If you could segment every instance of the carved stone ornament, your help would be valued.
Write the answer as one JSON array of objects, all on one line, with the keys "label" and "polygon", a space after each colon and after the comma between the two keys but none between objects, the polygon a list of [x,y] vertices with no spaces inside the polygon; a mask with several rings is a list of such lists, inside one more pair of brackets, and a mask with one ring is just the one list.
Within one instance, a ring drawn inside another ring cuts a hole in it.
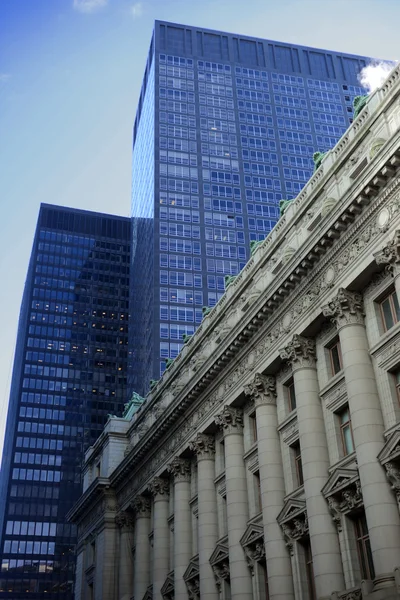
[{"label": "carved stone ornament", "polygon": [[133,528],[134,524],[134,519],[132,515],[124,511],[117,514],[115,518],[116,525],[121,528]]},{"label": "carved stone ornament", "polygon": [[337,296],[331,300],[328,304],[322,307],[323,316],[329,317],[338,329],[349,324],[364,324],[363,300],[361,294],[349,291],[343,288],[339,288]]},{"label": "carved stone ornament", "polygon": [[244,386],[244,394],[254,400],[256,407],[265,404],[271,404],[276,405],[276,382],[275,377],[263,375],[259,373],[256,373],[252,382]]},{"label": "carved stone ornament", "polygon": [[387,271],[394,275],[400,274],[400,230],[396,230],[395,234],[392,240],[380,251],[374,254],[375,261],[379,265],[385,265]]},{"label": "carved stone ornament", "polygon": [[232,433],[241,433],[244,424],[243,421],[243,410],[229,406],[224,406],[223,411],[215,416],[215,421],[216,425],[222,429],[224,433],[224,435]]},{"label": "carved stone ornament", "polygon": [[195,439],[189,443],[190,450],[194,452],[197,456],[198,460],[202,458],[213,458],[215,454],[215,441],[213,436],[202,433],[198,433]]},{"label": "carved stone ornament", "polygon": [[191,468],[190,461],[177,457],[168,465],[168,470],[173,476],[175,482],[186,482],[190,481]]},{"label": "carved stone ornament", "polygon": [[315,344],[314,340],[295,334],[293,337],[291,342],[284,348],[279,351],[281,359],[291,363],[293,371],[303,368],[315,368],[316,363],[315,348]]},{"label": "carved stone ornament", "polygon": [[333,592],[331,596],[331,600],[362,600],[362,592],[361,588],[354,588],[350,590],[346,590],[345,592]]},{"label": "carved stone ornament", "polygon": [[358,470],[342,469],[332,474],[322,491],[326,498],[332,518],[339,531],[341,531],[342,525],[342,515],[351,513],[363,505],[363,500],[360,481],[358,477]]},{"label": "carved stone ornament", "polygon": [[149,485],[150,492],[155,498],[159,496],[163,497],[167,497],[169,494],[169,480],[159,477],[155,477]]},{"label": "carved stone ornament", "polygon": [[294,518],[289,521],[282,523],[281,525],[285,540],[290,553],[293,554],[293,546],[294,542],[298,541],[308,535],[309,528],[308,523],[307,513],[303,512]]},{"label": "carved stone ornament", "polygon": [[397,501],[400,507],[400,470],[399,465],[394,462],[387,462],[385,465],[386,475],[392,489],[396,496]]},{"label": "carved stone ornament", "polygon": [[150,517],[151,507],[151,503],[149,498],[145,496],[136,496],[132,502],[132,507],[136,513],[136,517]]},{"label": "carved stone ornament", "polygon": [[230,579],[230,571],[229,562],[225,561],[214,565],[212,565],[212,568],[215,576],[218,589],[220,590],[223,581],[229,581]]},{"label": "carved stone ornament", "polygon": [[199,558],[197,554],[196,556],[191,559],[187,568],[183,576],[185,582],[187,587],[189,600],[200,600],[200,587],[199,564]]},{"label": "carved stone ornament", "polygon": [[254,568],[256,563],[265,560],[265,550],[263,530],[262,525],[254,523],[249,525],[240,541],[241,544],[245,553],[248,565],[252,574],[254,574]]}]

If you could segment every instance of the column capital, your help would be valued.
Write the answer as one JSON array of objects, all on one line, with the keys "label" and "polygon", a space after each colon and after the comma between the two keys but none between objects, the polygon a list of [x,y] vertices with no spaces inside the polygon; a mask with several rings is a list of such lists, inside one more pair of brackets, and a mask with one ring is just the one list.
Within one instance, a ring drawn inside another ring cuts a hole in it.
[{"label": "column capital", "polygon": [[323,315],[331,318],[332,321],[336,326],[338,330],[347,325],[356,324],[364,325],[363,299],[361,294],[349,291],[343,288],[339,288],[337,295],[326,305],[322,307]]},{"label": "column capital", "polygon": [[190,461],[186,459],[175,457],[172,462],[168,466],[168,471],[172,474],[175,483],[178,482],[189,482],[190,480],[191,468]]},{"label": "column capital", "polygon": [[243,410],[240,408],[235,408],[231,406],[224,406],[223,411],[215,416],[214,420],[217,426],[223,430],[224,436],[233,433],[242,433],[243,427],[244,426],[243,419]]},{"label": "column capital", "polygon": [[393,239],[386,244],[381,250],[377,252],[373,255],[377,264],[380,265],[385,265],[386,269],[395,277],[400,275],[400,230],[396,230]]},{"label": "column capital", "polygon": [[134,498],[131,505],[136,514],[136,518],[145,517],[150,517],[151,511],[151,503],[149,498],[145,496],[139,495]]},{"label": "column capital", "polygon": [[197,460],[213,458],[215,454],[215,441],[214,436],[202,433],[198,433],[195,439],[190,442],[189,445],[190,450],[194,452],[197,456]]},{"label": "column capital", "polygon": [[256,407],[267,404],[276,406],[276,379],[272,376],[266,376],[260,373],[256,373],[252,381],[248,384],[244,386],[244,391],[245,395],[253,399]]},{"label": "column capital", "polygon": [[126,511],[122,511],[116,515],[115,520],[117,526],[122,529],[124,528],[128,529],[132,529],[134,525],[134,520],[133,515],[129,513]]},{"label": "column capital", "polygon": [[284,348],[279,351],[281,358],[291,364],[293,371],[304,368],[316,368],[316,362],[315,341],[312,339],[303,337],[297,334],[296,333],[293,337],[291,342]]},{"label": "column capital", "polygon": [[155,499],[167,499],[169,495],[169,480],[160,477],[156,477],[149,483],[149,490],[152,495]]}]

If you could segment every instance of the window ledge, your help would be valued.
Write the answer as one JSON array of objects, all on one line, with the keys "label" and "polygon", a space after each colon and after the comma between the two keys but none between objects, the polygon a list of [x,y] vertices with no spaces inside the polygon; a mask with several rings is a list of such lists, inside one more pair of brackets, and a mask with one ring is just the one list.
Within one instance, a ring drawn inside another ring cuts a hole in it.
[{"label": "window ledge", "polygon": [[332,377],[331,378],[328,382],[320,391],[320,397],[322,397],[326,395],[334,387],[340,382],[345,379],[344,378],[344,373],[343,368],[342,370]]}]

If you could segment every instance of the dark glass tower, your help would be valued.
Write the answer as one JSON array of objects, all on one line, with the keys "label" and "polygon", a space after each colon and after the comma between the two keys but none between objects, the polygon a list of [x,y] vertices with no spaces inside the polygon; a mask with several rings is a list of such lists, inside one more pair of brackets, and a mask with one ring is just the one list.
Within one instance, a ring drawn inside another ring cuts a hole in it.
[{"label": "dark glass tower", "polygon": [[0,597],[15,600],[22,598],[72,600],[74,557],[73,551],[76,538],[75,526],[67,522],[65,515],[81,494],[81,465],[84,450],[93,443],[103,428],[109,413],[120,414],[126,401],[130,242],[130,219],[42,204],[40,211],[21,308],[0,483],[0,514],[1,556]]},{"label": "dark glass tower", "polygon": [[[327,150],[334,146],[351,122],[353,97],[363,93],[356,76],[371,59],[363,57],[174,24],[156,21],[148,58],[134,127],[132,209],[135,237],[147,218],[146,249],[137,244],[132,260],[137,269],[145,269],[152,286],[146,290],[145,317],[133,311],[133,323],[138,343],[133,349],[132,386],[142,395],[147,391],[150,378],[158,379],[165,368],[165,358],[174,358],[181,350],[183,334],[191,334],[202,319],[202,305],[213,306],[224,292],[224,276],[237,274],[248,260],[250,241],[263,239],[277,222],[279,200],[295,198],[312,174],[314,152]],[[132,294],[144,284],[136,278],[132,282]]]}]

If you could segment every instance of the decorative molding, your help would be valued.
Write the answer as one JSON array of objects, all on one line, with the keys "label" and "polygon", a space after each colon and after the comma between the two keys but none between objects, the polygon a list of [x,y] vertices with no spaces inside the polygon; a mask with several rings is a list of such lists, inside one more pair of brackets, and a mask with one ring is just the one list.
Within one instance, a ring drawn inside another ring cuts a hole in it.
[{"label": "decorative molding", "polygon": [[199,556],[197,555],[191,559],[187,568],[183,576],[185,582],[188,590],[188,594],[189,600],[200,600],[200,585],[199,562]]},{"label": "decorative molding", "polygon": [[291,364],[293,371],[305,368],[316,368],[316,362],[315,341],[312,339],[303,337],[297,334],[296,333],[293,337],[291,342],[284,348],[279,351],[281,359],[286,361]]},{"label": "decorative molding", "polygon": [[294,542],[301,540],[308,535],[308,520],[305,501],[292,497],[286,501],[282,510],[278,516],[277,520],[282,529],[284,535],[285,541],[290,553],[293,554],[293,548]]},{"label": "decorative molding", "polygon": [[245,532],[240,541],[246,556],[247,562],[251,572],[253,575],[255,564],[258,562],[265,560],[265,550],[263,528],[262,524],[257,524],[253,522],[249,524]]},{"label": "decorative molding", "polygon": [[115,521],[118,527],[122,529],[123,528],[132,529],[134,526],[134,520],[133,515],[129,514],[126,510],[122,512],[118,513],[115,518]]},{"label": "decorative molding", "polygon": [[215,423],[223,432],[225,436],[234,433],[242,433],[244,425],[243,414],[243,409],[239,408],[235,408],[231,406],[224,406],[223,411],[218,414],[214,416]]},{"label": "decorative molding", "polygon": [[215,441],[214,436],[209,435],[202,433],[198,433],[195,439],[189,442],[189,446],[190,450],[194,452],[197,456],[197,460],[214,458],[215,452]]},{"label": "decorative molding", "polygon": [[164,600],[174,600],[175,593],[174,592],[174,571],[170,571],[172,572],[169,572],[164,583],[161,588],[161,594]]},{"label": "decorative molding", "polygon": [[227,536],[217,542],[217,546],[211,555],[209,561],[214,573],[218,589],[221,591],[223,581],[230,581],[229,553]]},{"label": "decorative molding", "polygon": [[140,495],[134,498],[131,505],[136,514],[136,518],[144,517],[149,518],[151,514],[151,503],[150,498]]},{"label": "decorative molding", "polygon": [[[386,244],[382,249],[374,254],[375,261],[379,265],[384,265],[387,272],[395,276],[400,275],[400,230],[396,230],[393,239]],[[389,220],[389,214],[388,217]]]},{"label": "decorative molding", "polygon": [[357,469],[349,469],[339,468],[332,473],[322,490],[322,493],[325,497],[328,503],[332,518],[339,531],[341,530],[342,515],[351,513],[363,505],[363,500],[358,471]]},{"label": "decorative molding", "polygon": [[263,405],[268,404],[276,405],[276,399],[277,395],[276,390],[276,379],[272,376],[266,376],[260,373],[255,373],[253,380],[248,384],[244,386],[244,393],[253,400],[256,408]]},{"label": "decorative molding", "polygon": [[173,461],[168,464],[167,468],[169,473],[171,473],[173,477],[175,482],[189,482],[191,473],[191,465],[189,460],[177,457]]},{"label": "decorative molding", "polygon": [[364,325],[364,315],[362,295],[354,292],[351,292],[343,288],[339,288],[337,295],[326,305],[322,307],[323,315],[331,318],[338,330],[347,325],[354,324]]},{"label": "decorative molding", "polygon": [[152,495],[155,499],[158,498],[162,498],[166,499],[169,495],[170,489],[169,480],[160,477],[156,477],[149,483],[149,490]]}]

